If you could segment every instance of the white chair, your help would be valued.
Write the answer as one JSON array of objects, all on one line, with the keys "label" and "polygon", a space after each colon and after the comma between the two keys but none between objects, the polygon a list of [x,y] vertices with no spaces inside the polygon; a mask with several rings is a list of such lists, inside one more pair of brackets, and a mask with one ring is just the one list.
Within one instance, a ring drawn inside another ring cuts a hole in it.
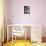
[{"label": "white chair", "polygon": [[15,36],[15,40],[16,40],[16,36],[23,36],[25,32],[22,25],[14,25],[13,29],[12,30],[12,43],[13,41],[13,36]]}]

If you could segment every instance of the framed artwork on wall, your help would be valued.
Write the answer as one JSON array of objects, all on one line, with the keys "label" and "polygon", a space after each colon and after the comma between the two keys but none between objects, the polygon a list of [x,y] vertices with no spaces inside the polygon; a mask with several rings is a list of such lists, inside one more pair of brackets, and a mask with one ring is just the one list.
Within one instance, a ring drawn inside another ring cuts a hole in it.
[{"label": "framed artwork on wall", "polygon": [[30,14],[30,6],[24,6],[24,14]]}]

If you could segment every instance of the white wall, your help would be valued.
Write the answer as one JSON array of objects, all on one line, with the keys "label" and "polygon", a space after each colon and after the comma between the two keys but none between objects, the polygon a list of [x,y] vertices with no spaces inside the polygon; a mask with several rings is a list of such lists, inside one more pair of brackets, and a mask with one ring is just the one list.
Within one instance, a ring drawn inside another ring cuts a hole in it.
[{"label": "white wall", "polygon": [[[7,16],[8,20],[8,24],[11,24],[12,21],[12,23],[17,24],[38,24],[42,25],[43,35],[43,37],[46,36],[46,32],[45,34],[46,30],[46,0],[27,0],[27,2],[26,4],[26,0],[7,0],[7,7],[8,9],[7,10],[8,14],[7,12],[8,18]],[[31,7],[29,8],[33,10],[29,10],[33,12],[29,12],[32,14],[27,15],[29,14],[25,15],[27,14],[24,14],[24,6],[27,5]],[[9,19],[8,17],[10,17],[10,20]],[[10,21],[11,20],[11,22]]]}]

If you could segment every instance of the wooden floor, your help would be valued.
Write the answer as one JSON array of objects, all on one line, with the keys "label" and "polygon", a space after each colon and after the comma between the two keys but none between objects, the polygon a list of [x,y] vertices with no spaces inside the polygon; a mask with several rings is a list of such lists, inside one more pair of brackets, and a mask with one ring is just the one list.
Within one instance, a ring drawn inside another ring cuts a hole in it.
[{"label": "wooden floor", "polygon": [[2,46],[31,46],[31,42],[29,41],[20,40],[16,40],[16,41],[11,42],[13,41],[11,41],[7,43],[6,43]]},{"label": "wooden floor", "polygon": [[46,46],[46,37],[42,37],[42,41],[43,43],[38,44],[40,43],[31,43],[31,41],[26,40],[28,41],[20,40],[18,40],[14,41],[16,40],[12,41],[14,42],[10,41],[9,42],[4,44],[3,46]]},{"label": "wooden floor", "polygon": [[46,42],[46,37],[42,37],[42,42]]},{"label": "wooden floor", "polygon": [[11,41],[7,43],[6,43],[2,46],[46,46],[46,43],[31,43],[30,41],[18,40],[14,41],[16,40],[12,41],[14,42]]}]

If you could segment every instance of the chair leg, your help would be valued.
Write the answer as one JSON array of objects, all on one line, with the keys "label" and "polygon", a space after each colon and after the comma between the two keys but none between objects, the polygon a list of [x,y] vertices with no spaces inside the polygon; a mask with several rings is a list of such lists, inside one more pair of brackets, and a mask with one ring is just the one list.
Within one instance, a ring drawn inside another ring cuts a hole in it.
[{"label": "chair leg", "polygon": [[16,41],[16,35],[15,37],[15,43]]},{"label": "chair leg", "polygon": [[26,30],[25,32],[25,43],[26,41]]},{"label": "chair leg", "polygon": [[12,44],[13,42],[13,31],[12,33]]}]

